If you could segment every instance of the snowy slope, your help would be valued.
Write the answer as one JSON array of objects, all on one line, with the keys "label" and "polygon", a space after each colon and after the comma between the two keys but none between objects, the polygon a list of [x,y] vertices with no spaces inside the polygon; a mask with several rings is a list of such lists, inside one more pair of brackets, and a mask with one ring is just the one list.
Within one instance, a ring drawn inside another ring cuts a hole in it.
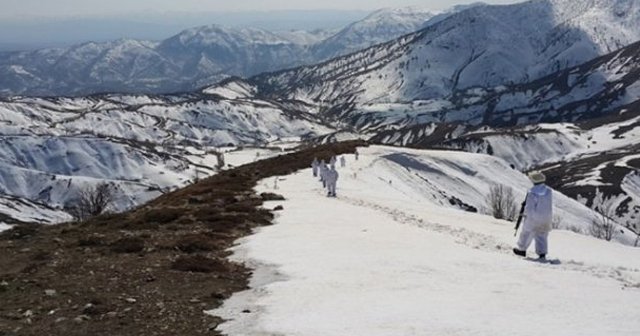
[{"label": "snowy slope", "polygon": [[634,176],[640,168],[638,157],[640,150],[640,111],[636,104],[605,117],[577,123],[539,124],[508,128],[474,127],[457,125],[442,125],[428,124],[383,132],[374,136],[373,141],[379,143],[420,148],[445,148],[461,150],[469,152],[490,154],[503,159],[516,169],[524,171],[541,168],[548,175],[553,186],[572,198],[585,198],[590,205],[597,189],[616,198],[616,206],[620,223],[628,223],[631,227],[640,213],[640,194],[634,186]]},{"label": "snowy slope", "polygon": [[[11,195],[16,202],[29,200],[60,209],[72,202],[82,188],[104,182],[116,186],[116,202],[112,210],[120,211],[141,204],[171,189],[176,188],[213,173],[218,163],[215,151],[222,146],[253,145],[265,145],[276,141],[318,136],[335,131],[304,111],[304,106],[292,103],[278,103],[241,98],[232,100],[213,93],[164,96],[145,96],[111,95],[80,98],[14,98],[0,103],[0,195]],[[7,207],[0,211],[16,219],[22,214]],[[45,222],[57,222],[61,217],[60,213],[53,216],[41,216]],[[228,161],[233,164],[247,162],[247,158]]]},{"label": "snowy slope", "polygon": [[[60,208],[53,208],[43,203],[37,203],[27,199],[14,197],[12,196],[0,195],[0,231],[8,228],[10,224],[21,223],[25,222],[29,223],[34,222],[51,224],[66,221],[72,218]],[[6,214],[11,214],[11,216],[7,216]]]},{"label": "snowy slope", "polygon": [[[603,104],[621,92],[615,85],[626,74],[637,80],[637,45],[601,60],[592,61],[640,40],[640,5],[638,1],[570,0],[536,0],[507,6],[477,6],[452,15],[413,34],[323,63],[249,78],[263,96],[293,98],[323,106],[326,114],[348,120],[361,128],[380,123],[394,124],[413,117],[422,122],[466,120],[504,123],[510,109],[518,108],[515,118],[537,116],[537,112],[567,105],[573,102],[600,96]],[[625,83],[629,96],[637,97],[636,85]],[[574,75],[562,71],[582,65]],[[552,118],[558,115],[549,112],[541,114],[539,118]],[[494,109],[501,113],[485,115],[481,112]],[[626,96],[616,103],[623,104]],[[543,94],[542,102],[535,100]],[[553,76],[539,81],[543,76]],[[588,108],[582,114],[591,112]]]},{"label": "snowy slope", "polygon": [[[492,185],[503,184],[513,188],[516,200],[524,199],[526,190],[531,187],[529,180],[521,173],[501,159],[486,155],[472,154],[463,152],[431,151],[374,146],[362,150],[366,157],[357,163],[356,181],[364,183],[362,192],[393,189],[399,198],[414,199],[429,203],[435,206],[458,209],[481,213],[487,213],[486,197]],[[555,193],[556,214],[562,218],[561,228],[582,232],[586,232],[592,213],[581,204],[559,193]],[[390,208],[402,205],[393,204]],[[380,192],[384,195],[390,191]]]},{"label": "snowy slope", "polygon": [[311,49],[313,57],[317,62],[341,56],[364,49],[377,44],[393,40],[437,23],[461,11],[486,4],[479,2],[466,5],[456,5],[446,10],[439,12],[434,11],[426,7],[414,6],[395,8],[386,8],[378,10],[361,20],[351,24],[329,37],[313,45]]},{"label": "snowy slope", "polygon": [[222,98],[216,91],[209,94],[195,94],[156,96],[137,96],[117,95],[95,96],[80,98],[13,98],[5,102],[0,102],[0,117],[3,122],[1,126],[4,134],[29,135],[76,135],[85,134],[103,137],[111,137],[134,141],[148,141],[154,143],[171,145],[186,144],[192,142],[215,146],[231,143],[263,143],[283,137],[321,134],[330,129],[319,125],[317,118],[305,112],[305,105],[273,102],[251,99]]},{"label": "snowy slope", "polygon": [[640,71],[640,43],[635,43],[621,49],[572,68],[567,69],[528,83],[488,88],[474,88],[456,92],[449,98],[391,104],[366,104],[348,116],[361,128],[377,130],[410,126],[427,122],[460,122],[475,125],[507,126],[533,123],[574,121],[637,110],[640,94]]},{"label": "snowy slope", "polygon": [[188,160],[168,156],[113,140],[89,137],[3,136],[0,142],[0,151],[2,158],[0,162],[0,193],[36,201],[55,207],[62,208],[75,198],[79,190],[88,185],[95,185],[101,182],[107,182],[116,186],[116,201],[112,210],[122,211],[158,196],[167,188],[185,184],[194,172]]},{"label": "snowy slope", "polygon": [[519,170],[529,170],[545,164],[571,160],[586,155],[595,155],[609,151],[632,147],[640,141],[640,109],[602,118],[575,123],[544,123],[504,128],[498,128],[485,126],[477,127],[457,125],[436,124],[432,123],[378,133],[372,141],[390,145],[414,147],[437,147],[463,150],[467,152],[491,154],[505,160]]},{"label": "snowy slope", "polygon": [[[280,178],[278,190],[268,189],[273,184],[267,181],[258,189],[277,192],[285,196],[284,209],[276,218],[275,225],[258,230],[256,234],[240,241],[233,258],[255,268],[249,290],[236,294],[219,309],[209,312],[228,320],[217,329],[228,335],[512,335],[635,335],[640,325],[635,313],[640,307],[640,250],[617,244],[611,244],[559,229],[551,233],[550,255],[560,263],[551,265],[525,261],[512,255],[510,250],[514,241],[512,224],[476,214],[436,205],[440,196],[432,189],[438,178],[431,169],[420,169],[411,163],[408,167],[415,173],[430,174],[427,182],[404,178],[398,163],[384,158],[391,156],[410,158],[448,170],[442,178],[465,173],[464,161],[477,162],[477,176],[468,170],[465,177],[470,186],[479,188],[484,178],[514,182],[519,187],[527,185],[524,176],[506,170],[504,176],[484,176],[491,162],[500,162],[484,156],[441,152],[425,152],[375,147],[361,150],[361,160],[355,163],[350,155],[347,169],[342,169],[337,199],[326,198],[308,170]],[[566,209],[581,209],[571,201],[560,206]]]}]

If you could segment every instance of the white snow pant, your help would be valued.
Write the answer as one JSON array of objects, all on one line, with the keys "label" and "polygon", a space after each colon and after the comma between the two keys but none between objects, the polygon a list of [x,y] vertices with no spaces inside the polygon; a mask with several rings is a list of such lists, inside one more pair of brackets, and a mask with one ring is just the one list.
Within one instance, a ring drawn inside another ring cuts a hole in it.
[{"label": "white snow pant", "polygon": [[530,245],[533,240],[535,240],[535,248],[536,254],[541,255],[546,255],[548,251],[548,232],[539,232],[526,230],[522,230],[519,237],[517,244],[518,250],[522,251],[526,251]]},{"label": "white snow pant", "polygon": [[336,196],[336,183],[334,182],[330,182],[327,184],[328,194],[330,196]]}]

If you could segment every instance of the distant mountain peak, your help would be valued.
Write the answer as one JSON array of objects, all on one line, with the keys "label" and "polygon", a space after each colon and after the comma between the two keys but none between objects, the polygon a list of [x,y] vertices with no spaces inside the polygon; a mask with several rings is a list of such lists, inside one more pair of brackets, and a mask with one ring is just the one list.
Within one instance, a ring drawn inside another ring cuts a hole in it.
[{"label": "distant mountain peak", "polygon": [[[336,32],[272,32],[255,28],[231,28],[215,24],[187,29],[163,41],[155,42],[125,39],[102,43],[90,42],[66,48],[53,48],[27,52],[0,53],[0,95],[76,95],[104,92],[160,93],[192,90],[212,84],[230,76],[248,77],[263,73],[323,62],[330,64],[344,63],[346,59],[327,61],[353,53],[345,62],[368,65],[366,72],[371,72],[370,65],[383,66],[379,61],[390,62],[388,70],[375,82],[371,77],[366,81],[383,91],[365,99],[380,100],[381,96],[388,101],[432,98],[472,86],[490,86],[528,81],[608,53],[640,39],[639,0],[533,0],[528,2],[506,5],[488,5],[481,3],[455,6],[448,10],[437,12],[421,7],[387,8],[376,11]],[[428,74],[430,79],[417,81]],[[382,48],[393,53],[387,56]]]}]

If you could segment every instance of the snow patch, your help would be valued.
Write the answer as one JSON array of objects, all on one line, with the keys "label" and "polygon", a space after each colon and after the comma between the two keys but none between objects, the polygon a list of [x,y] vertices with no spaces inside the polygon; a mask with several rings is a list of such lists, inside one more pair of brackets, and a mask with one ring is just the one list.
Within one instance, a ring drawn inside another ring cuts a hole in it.
[{"label": "snow patch", "polygon": [[13,227],[4,223],[0,222],[0,232],[11,229]]}]

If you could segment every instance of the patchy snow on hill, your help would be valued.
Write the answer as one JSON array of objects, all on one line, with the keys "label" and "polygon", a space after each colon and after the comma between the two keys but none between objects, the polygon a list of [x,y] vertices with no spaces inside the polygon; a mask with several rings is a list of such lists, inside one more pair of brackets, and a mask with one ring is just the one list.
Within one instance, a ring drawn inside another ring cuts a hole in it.
[{"label": "patchy snow on hill", "polygon": [[468,152],[490,154],[506,161],[511,166],[521,171],[528,171],[541,168],[549,178],[552,185],[570,197],[587,199],[590,206],[597,187],[608,196],[616,197],[616,221],[633,227],[635,220],[640,213],[640,194],[637,189],[622,186],[624,180],[633,178],[634,174],[640,167],[640,159],[637,154],[640,149],[640,111],[634,105],[601,118],[597,118],[575,123],[546,123],[512,127],[496,128],[484,126],[476,127],[465,125],[440,125],[432,123],[382,132],[374,136],[373,140],[379,143],[422,148],[443,148],[461,150]]},{"label": "patchy snow on hill", "polygon": [[296,99],[321,107],[330,115],[365,131],[384,130],[399,124],[409,126],[430,122],[462,122],[474,124],[508,125],[552,121],[574,121],[580,118],[602,115],[636,101],[638,96],[638,55],[640,35],[640,6],[637,2],[590,0],[577,1],[559,0],[537,0],[503,6],[478,6],[463,10],[412,34],[322,63],[252,77],[247,80],[257,86],[260,94],[279,99]]},{"label": "patchy snow on hill", "polygon": [[204,89],[202,93],[214,95],[218,95],[228,99],[250,98],[250,97],[255,95],[256,89],[247,83],[240,81],[230,80],[223,84],[221,83],[217,85]]},{"label": "patchy snow on hill", "polygon": [[[253,145],[264,146],[274,143],[294,140],[297,144],[304,138],[313,138],[336,131],[308,112],[304,104],[258,100],[248,97],[251,89],[229,82],[229,91],[158,96],[130,95],[99,95],[83,98],[38,98],[16,97],[0,102],[0,193],[43,203],[60,208],[70,204],[81,189],[103,182],[113,184],[117,190],[117,200],[112,210],[121,211],[143,203],[169,190],[214,173],[217,160],[214,152],[220,147]],[[58,221],[53,216],[44,222]]]},{"label": "patchy snow on hill", "polygon": [[[191,176],[191,170],[188,162],[182,159],[167,157],[160,154],[104,139],[85,137],[74,138],[60,137],[26,137],[2,137],[0,144],[0,152],[3,159],[0,163],[0,193],[43,203],[60,209],[74,200],[80,190],[104,182],[112,184],[115,188],[116,201],[110,210],[121,211],[142,203],[156,197],[171,187],[184,185]],[[60,215],[52,218],[43,217],[45,222],[60,222]],[[21,215],[19,211],[11,211],[10,214],[18,219]]]},{"label": "patchy snow on hill", "polygon": [[640,122],[640,116],[626,121],[608,123],[589,129],[583,129],[578,125],[571,123],[547,124],[538,124],[510,130],[483,128],[462,135],[452,142],[452,146],[472,152],[488,153],[501,158],[513,165],[520,170],[526,170],[549,163],[564,161],[566,162],[585,155],[593,155],[636,144],[640,141],[640,129],[632,127],[625,130],[626,127]]},{"label": "patchy snow on hill", "polygon": [[[347,168],[339,169],[338,198],[329,198],[308,169],[280,178],[275,191],[271,179],[260,183],[258,190],[281,193],[287,201],[271,202],[267,206],[283,205],[285,209],[276,216],[275,225],[259,229],[255,234],[241,240],[234,249],[234,259],[255,268],[249,289],[233,296],[220,308],[209,312],[227,320],[217,328],[227,335],[422,335],[479,334],[500,336],[554,334],[587,335],[635,335],[640,325],[635,313],[640,307],[640,250],[620,244],[612,244],[563,230],[555,230],[550,235],[550,254],[554,265],[513,256],[513,224],[475,213],[462,211],[447,203],[440,186],[447,185],[446,191],[469,203],[478,203],[485,197],[489,180],[513,184],[519,196],[528,185],[526,178],[497,159],[480,155],[371,147],[360,151],[360,161],[348,154]],[[589,210],[573,201],[557,198],[556,209],[573,213],[565,219],[577,225],[589,216]]]},{"label": "patchy snow on hill", "polygon": [[[42,203],[37,203],[24,198],[20,198],[12,196],[0,195],[0,215],[5,214],[11,214],[11,219],[6,218],[4,219],[0,218],[0,222],[5,221],[11,223],[15,223],[15,221],[26,222],[36,222],[46,224],[53,224],[69,220],[72,218],[60,208],[57,209]],[[8,229],[8,225],[4,225],[4,229]],[[0,232],[2,229],[1,224],[0,226]]]}]

